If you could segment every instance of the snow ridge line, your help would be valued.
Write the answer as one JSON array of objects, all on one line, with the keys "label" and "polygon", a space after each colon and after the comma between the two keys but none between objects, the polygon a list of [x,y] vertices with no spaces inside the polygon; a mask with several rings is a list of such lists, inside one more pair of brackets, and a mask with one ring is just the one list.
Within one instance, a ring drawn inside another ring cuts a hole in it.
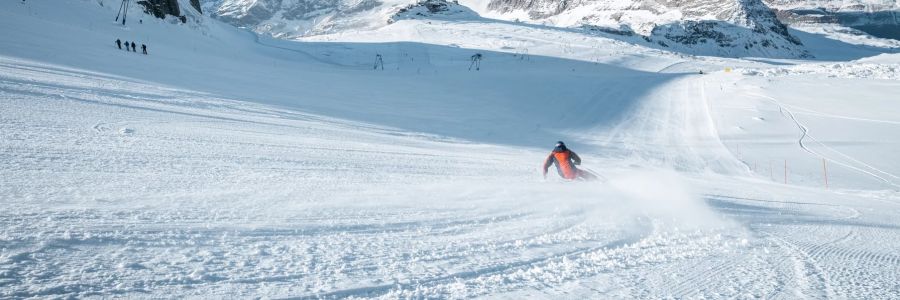
[{"label": "snow ridge line", "polygon": [[826,145],[809,135],[809,129],[799,121],[791,110],[786,108],[780,101],[772,97],[755,93],[748,93],[748,95],[759,97],[768,100],[778,107],[782,114],[790,118],[801,131],[801,135],[798,140],[799,146],[805,151],[828,161],[869,175],[882,181],[895,188],[900,186],[892,181],[867,170],[831,158],[812,150],[805,145],[804,139],[808,137],[815,142],[825,148],[837,154],[874,171],[891,177],[900,179],[899,177],[888,172],[884,171],[846,155]]}]

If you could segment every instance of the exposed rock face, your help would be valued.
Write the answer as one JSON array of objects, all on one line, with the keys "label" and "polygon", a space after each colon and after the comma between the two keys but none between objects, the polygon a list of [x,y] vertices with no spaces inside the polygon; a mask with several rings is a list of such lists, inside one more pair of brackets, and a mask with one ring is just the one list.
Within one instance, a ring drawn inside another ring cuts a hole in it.
[{"label": "exposed rock face", "polygon": [[418,3],[410,5],[401,9],[387,21],[392,24],[395,20],[406,19],[429,18],[438,19],[468,19],[477,18],[479,15],[467,7],[460,5],[457,1],[435,0],[424,0]]},{"label": "exposed rock face", "polygon": [[[136,3],[143,6],[145,12],[159,18],[164,18],[168,15],[180,18],[184,22],[186,18],[182,15],[178,0],[140,0]],[[195,8],[198,12],[202,12],[199,0],[190,0],[190,5]]]},{"label": "exposed rock face", "polygon": [[158,18],[165,18],[166,15],[177,16],[175,17],[181,16],[180,9],[177,0],[141,0],[136,3],[143,6],[145,11],[146,12],[153,15]]},{"label": "exposed rock face", "polygon": [[190,5],[194,8],[199,12],[202,14],[202,9],[200,4],[200,0],[190,0]]}]

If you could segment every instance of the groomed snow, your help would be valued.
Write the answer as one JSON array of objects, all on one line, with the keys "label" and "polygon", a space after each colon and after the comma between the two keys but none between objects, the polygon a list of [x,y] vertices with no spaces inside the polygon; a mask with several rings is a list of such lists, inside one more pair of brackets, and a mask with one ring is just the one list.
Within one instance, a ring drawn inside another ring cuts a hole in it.
[{"label": "groomed snow", "polygon": [[[377,30],[312,37],[298,43],[260,37],[202,17],[184,25],[148,18],[124,27],[113,22],[116,8],[93,1],[0,2],[0,205],[0,298],[550,298],[829,298],[890,299],[900,297],[900,220],[898,141],[900,80],[857,74],[884,74],[897,63],[896,55],[875,55],[892,50],[869,46],[861,48],[813,34],[803,35],[804,44],[848,46],[815,48],[817,57],[843,58],[839,61],[785,61],[696,57],[646,48],[604,35],[491,20],[402,20]],[[604,181],[568,182],[541,178],[538,168],[556,140],[565,140]],[[149,44],[149,56],[115,49],[115,38]],[[467,70],[474,53],[483,53],[482,70]],[[376,53],[383,56],[384,70],[373,70]]]}]

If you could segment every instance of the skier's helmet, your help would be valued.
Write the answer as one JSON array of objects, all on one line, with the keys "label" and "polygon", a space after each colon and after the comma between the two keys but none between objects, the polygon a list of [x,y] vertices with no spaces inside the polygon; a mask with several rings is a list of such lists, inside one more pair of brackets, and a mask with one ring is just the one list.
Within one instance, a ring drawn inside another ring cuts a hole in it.
[{"label": "skier's helmet", "polygon": [[556,147],[565,147],[565,145],[563,141],[558,141],[555,146]]}]

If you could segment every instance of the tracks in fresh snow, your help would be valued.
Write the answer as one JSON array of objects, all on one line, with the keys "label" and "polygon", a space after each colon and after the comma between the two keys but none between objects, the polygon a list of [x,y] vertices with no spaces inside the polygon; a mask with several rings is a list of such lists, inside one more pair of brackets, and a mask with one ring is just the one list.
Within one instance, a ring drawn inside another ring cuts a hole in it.
[{"label": "tracks in fresh snow", "polygon": [[[816,139],[809,134],[809,130],[796,116],[793,111],[787,108],[776,98],[760,94],[750,93],[751,96],[758,97],[769,101],[778,107],[780,112],[785,116],[790,118],[800,131],[800,135],[797,141],[800,148],[809,153],[833,163],[861,173],[865,174],[896,188],[900,188],[900,184],[896,183],[895,180],[900,180],[900,176],[893,174],[861,161],[834,149]],[[836,155],[832,156],[827,155],[822,152],[811,149],[805,142],[807,138],[823,149],[828,153]]]},{"label": "tracks in fresh snow", "polygon": [[613,128],[598,134],[601,138],[598,144],[605,149],[606,155],[614,156],[619,155],[626,157],[625,161],[633,164],[658,166],[686,172],[698,172],[712,171],[722,174],[747,174],[746,167],[727,150],[720,140],[710,113],[708,102],[701,77],[688,75],[684,77],[675,79],[650,92],[626,118]]},{"label": "tracks in fresh snow", "polygon": [[[787,298],[805,297],[820,298],[883,298],[889,295],[896,295],[900,290],[894,283],[900,277],[900,273],[893,271],[900,268],[900,256],[876,241],[893,241],[900,237],[900,226],[882,222],[887,215],[881,212],[861,213],[859,209],[853,207],[854,203],[835,204],[712,196],[708,196],[714,208],[746,224],[750,230],[760,238],[755,254],[739,256],[760,259],[755,263],[760,269],[769,268],[778,278],[779,286],[773,287],[766,297]],[[884,205],[895,205],[883,201]]]},{"label": "tracks in fresh snow", "polygon": [[[0,159],[16,163],[0,165],[0,184],[0,198],[7,209],[0,213],[0,297],[41,297],[140,296],[197,297],[445,298],[514,295],[591,298],[798,298],[802,297],[871,298],[898,295],[900,259],[895,253],[900,236],[893,206],[854,195],[825,194],[778,185],[759,187],[760,183],[704,175],[706,170],[739,175],[746,169],[719,141],[700,76],[685,76],[659,85],[641,98],[606,135],[608,159],[675,168],[693,174],[692,183],[702,189],[724,189],[704,196],[706,201],[672,192],[678,183],[656,184],[656,178],[639,178],[630,191],[619,176],[610,176],[607,184],[538,182],[531,166],[545,154],[519,148],[446,141],[432,136],[346,121],[120,79],[32,67],[11,68],[19,64],[1,62],[0,91],[4,112],[0,118]],[[644,198],[633,195],[635,190],[656,192]],[[134,129],[128,134],[112,134],[112,129]],[[791,196],[765,198],[752,193]],[[642,82],[623,89],[640,89]]]},{"label": "tracks in fresh snow", "polygon": [[[551,291],[563,284],[607,274],[704,257],[727,250],[733,239],[714,230],[678,231],[630,206],[626,196],[605,187],[586,184],[533,184],[533,169],[509,167],[532,164],[536,154],[485,145],[459,144],[352,123],[305,115],[173,89],[154,89],[152,85],[41,72],[39,68],[2,77],[0,93],[11,112],[2,119],[4,157],[17,162],[16,176],[3,176],[2,195],[9,208],[2,217],[0,274],[17,280],[0,282],[2,296],[15,297],[161,293],[173,296],[197,296],[251,294],[264,282],[271,297],[310,296],[314,297],[439,295],[444,297],[489,295],[531,289]],[[130,135],[110,133],[123,125],[134,130]],[[671,129],[657,122],[648,128]]]},{"label": "tracks in fresh snow", "polygon": [[770,240],[775,242],[785,253],[785,258],[781,261],[782,271],[786,269],[790,270],[795,284],[792,288],[797,288],[802,295],[814,298],[828,298],[833,297],[833,292],[829,276],[818,263],[808,252],[794,244],[780,237],[764,232]]}]

